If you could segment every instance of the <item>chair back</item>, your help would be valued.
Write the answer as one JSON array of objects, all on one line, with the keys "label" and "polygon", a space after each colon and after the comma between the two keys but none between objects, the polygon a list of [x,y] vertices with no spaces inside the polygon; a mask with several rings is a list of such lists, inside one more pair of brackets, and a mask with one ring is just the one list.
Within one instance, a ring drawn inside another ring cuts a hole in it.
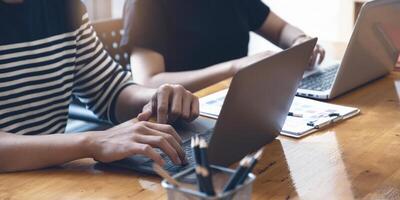
[{"label": "chair back", "polygon": [[116,62],[118,62],[125,70],[130,71],[130,53],[124,48],[120,48],[120,41],[124,33],[123,26],[123,20],[119,18],[120,19],[115,19],[99,21],[93,23],[93,27],[96,32],[98,37],[103,44],[106,50]]}]

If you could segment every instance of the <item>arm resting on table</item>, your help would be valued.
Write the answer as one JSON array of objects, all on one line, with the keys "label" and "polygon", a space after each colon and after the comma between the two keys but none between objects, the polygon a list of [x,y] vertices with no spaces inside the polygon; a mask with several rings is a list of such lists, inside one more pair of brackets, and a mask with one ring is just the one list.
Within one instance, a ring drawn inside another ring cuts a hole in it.
[{"label": "arm resting on table", "polygon": [[74,160],[82,158],[90,157],[89,152],[87,149],[85,134],[58,134],[50,135],[28,136],[17,135],[3,132],[0,132],[0,172],[5,172],[27,170],[35,169],[52,166],[65,163]]}]

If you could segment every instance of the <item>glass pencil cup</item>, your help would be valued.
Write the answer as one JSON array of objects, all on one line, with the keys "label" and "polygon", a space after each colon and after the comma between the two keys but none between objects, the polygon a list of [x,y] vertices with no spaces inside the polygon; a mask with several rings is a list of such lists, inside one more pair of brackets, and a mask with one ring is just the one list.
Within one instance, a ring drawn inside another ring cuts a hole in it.
[{"label": "glass pencil cup", "polygon": [[182,183],[183,186],[178,188],[170,184],[164,179],[161,184],[167,190],[168,200],[174,200],[178,199],[181,200],[250,200],[251,198],[253,182],[254,182],[255,178],[254,174],[250,173],[246,180],[243,184],[238,186],[234,189],[228,192],[222,193],[223,188],[227,183],[230,178],[235,172],[234,170],[222,167],[216,166],[211,165],[212,176],[214,188],[217,196],[208,196],[204,193],[200,192],[198,188],[196,174],[194,168],[188,169],[173,176],[178,182]]}]

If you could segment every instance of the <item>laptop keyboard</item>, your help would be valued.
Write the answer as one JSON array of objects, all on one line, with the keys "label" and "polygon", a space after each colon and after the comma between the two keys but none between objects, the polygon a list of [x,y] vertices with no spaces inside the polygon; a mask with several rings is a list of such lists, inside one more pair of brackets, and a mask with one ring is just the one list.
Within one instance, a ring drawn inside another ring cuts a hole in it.
[{"label": "laptop keyboard", "polygon": [[[183,165],[175,165],[172,161],[166,154],[162,152],[160,153],[163,158],[165,162],[164,169],[168,171],[173,174],[187,169],[194,166],[195,165],[195,161],[192,150],[191,145],[190,139],[189,139],[185,141],[184,141],[182,145],[183,151],[185,152],[188,163],[189,164]],[[206,140],[207,142],[208,143],[210,139],[212,134],[211,135],[212,131],[210,130],[204,133],[198,135]]]},{"label": "laptop keyboard", "polygon": [[299,88],[302,89],[312,90],[319,91],[325,91],[331,88],[335,78],[335,76],[339,68],[339,65],[335,65],[328,68],[322,72],[319,72],[315,74],[313,74],[303,79],[300,84]]}]

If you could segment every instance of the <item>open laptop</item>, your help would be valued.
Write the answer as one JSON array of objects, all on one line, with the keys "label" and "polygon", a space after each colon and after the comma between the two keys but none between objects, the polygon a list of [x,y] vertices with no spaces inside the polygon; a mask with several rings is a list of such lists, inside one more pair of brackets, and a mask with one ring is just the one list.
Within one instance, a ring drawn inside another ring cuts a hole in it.
[{"label": "open laptop", "polygon": [[400,30],[400,0],[376,0],[364,4],[357,21],[351,38],[346,50],[343,58],[340,64],[336,64],[325,66],[320,66],[319,69],[305,76],[301,82],[298,91],[297,95],[318,99],[331,99],[350,90],[383,76],[389,73],[395,65],[399,55],[398,47],[393,36],[390,32],[394,29]]},{"label": "open laptop", "polygon": [[[164,153],[160,152],[166,162],[164,168],[168,171],[173,174],[193,166],[194,162],[190,145],[190,137],[195,134],[199,134],[203,137],[209,140],[208,154],[210,163],[218,165],[227,166],[238,161],[246,155],[257,150],[266,144],[274,140],[279,134],[282,128],[300,81],[304,72],[307,67],[309,58],[316,44],[317,40],[316,38],[302,44],[281,52],[271,57],[265,58],[239,71],[233,78],[219,117],[214,128],[214,120],[201,118],[190,124],[182,124],[176,127],[183,140],[183,148],[187,156],[188,164],[184,166],[176,166],[172,162]],[[152,169],[153,161],[146,157],[142,156],[133,156],[128,158],[115,162],[109,164],[146,173],[154,173]]]}]

